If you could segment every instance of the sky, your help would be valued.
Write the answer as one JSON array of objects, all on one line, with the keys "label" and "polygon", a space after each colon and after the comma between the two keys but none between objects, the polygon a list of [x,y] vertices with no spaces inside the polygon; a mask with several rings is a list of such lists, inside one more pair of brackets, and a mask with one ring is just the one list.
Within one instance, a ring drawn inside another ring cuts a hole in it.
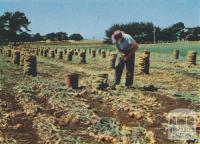
[{"label": "sky", "polygon": [[61,31],[66,32],[69,34],[78,33],[82,34],[84,38],[91,39],[103,39],[105,36],[105,30],[112,26],[113,24],[118,23],[140,22],[153,22],[156,26],[160,26],[162,28],[166,27],[178,22],[184,22],[186,27],[200,26],[200,0],[0,0],[0,15],[2,15],[7,11],[21,11],[25,13],[28,18],[31,22],[29,29],[31,29],[31,33],[38,33],[44,34],[52,32],[57,32]]}]

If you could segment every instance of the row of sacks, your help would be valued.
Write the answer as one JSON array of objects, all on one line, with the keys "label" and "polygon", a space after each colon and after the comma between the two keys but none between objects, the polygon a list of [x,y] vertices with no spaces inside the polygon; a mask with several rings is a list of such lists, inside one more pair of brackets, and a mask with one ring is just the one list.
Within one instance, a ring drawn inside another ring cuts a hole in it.
[{"label": "row of sacks", "polygon": [[[11,52],[11,49],[7,49],[9,50],[6,50],[6,55],[14,57],[13,58],[13,62],[14,64],[18,64],[23,65],[24,61],[24,59],[23,58],[28,54],[26,53],[30,53],[30,51],[31,50],[21,51],[21,52],[17,50],[12,50]],[[146,58],[142,58],[143,61],[144,62],[140,63],[141,71],[144,73],[148,74],[149,72],[149,56]],[[115,67],[115,62],[117,54],[115,53],[111,53],[110,56],[110,67],[113,68]],[[79,53],[81,60],[80,58],[80,63],[86,63],[86,53],[84,52],[80,52],[80,55]],[[56,51],[51,50],[50,53],[50,57],[54,58],[55,54],[54,52]],[[73,53],[74,55],[74,51],[70,51],[69,53],[68,51],[68,55],[72,56],[69,58],[71,61],[72,57]],[[61,52],[59,52],[59,58],[62,59],[63,57],[63,53]],[[31,68],[27,68],[27,67],[26,65],[24,69],[29,69]],[[34,55],[35,53],[35,51],[31,51]],[[43,50],[41,50],[39,51],[42,52],[43,55]],[[30,59],[34,59],[34,58],[30,58]],[[31,60],[29,61],[33,61],[35,60]],[[33,54],[32,57],[34,57]],[[34,65],[36,65],[35,63]],[[35,58],[36,59],[36,56]]]},{"label": "row of sacks", "polygon": [[35,76],[37,75],[37,59],[35,55],[29,54],[29,53],[25,51],[23,52],[18,50],[10,49],[4,49],[0,51],[0,53],[4,55],[4,56],[11,57],[12,59],[12,63],[18,65],[22,66],[23,67],[23,71],[24,75]]},{"label": "row of sacks", "polygon": [[[86,63],[86,56],[87,52],[85,48],[85,50],[79,50],[81,49],[75,50],[77,49],[73,50],[68,50],[67,52],[67,49],[57,51],[59,50],[55,49],[32,49],[28,52],[34,53],[33,54],[42,56],[46,57],[55,58],[57,57],[59,59],[64,59],[64,57],[66,54],[68,62],[69,61],[72,61],[73,55],[79,55],[80,59],[80,63]],[[96,52],[97,51],[93,50],[91,52],[92,57],[95,58],[96,56]],[[107,52],[103,51],[101,52],[102,58],[106,58],[106,53]]]},{"label": "row of sacks", "polygon": [[[5,49],[4,53],[3,51],[0,51],[0,54],[5,54],[5,56],[10,57],[12,61],[12,63],[20,66],[23,67],[23,71],[24,75],[33,76],[37,76],[37,59],[36,55],[32,54],[30,54],[30,51],[26,50],[27,51],[22,51],[11,49]],[[93,88],[100,90],[106,90],[108,87],[108,74],[99,74],[95,76],[92,76],[92,84]],[[66,82],[68,87],[72,87],[74,89],[78,88],[79,74],[75,73],[71,73],[67,75],[67,77]],[[80,52],[80,55],[84,54]]]},{"label": "row of sacks", "polygon": [[[78,49],[70,50],[72,49],[66,50],[68,49],[61,50],[55,49],[42,48],[38,49],[30,49],[29,52],[33,53],[33,54],[42,56],[52,58],[64,59],[65,54],[67,57],[67,61],[72,61],[73,55],[79,55],[80,59],[80,62],[78,63],[86,63],[86,56],[87,52],[85,48],[85,50]],[[109,66],[110,68],[114,68],[114,65],[117,54],[118,53],[109,51],[110,60],[110,64]],[[92,56],[92,57],[96,57],[96,50],[89,49],[89,54],[93,55]],[[100,48],[98,51],[102,56],[102,58],[106,58],[106,53],[103,49],[103,52]]]},{"label": "row of sacks", "polygon": [[[28,51],[34,53],[37,55],[42,55],[46,57],[48,56],[48,52],[49,54],[51,50],[51,53],[54,53],[55,55],[59,53],[63,53],[63,54],[67,55],[67,53],[73,51],[74,54],[77,55],[81,52],[83,52],[87,53],[87,50],[89,50],[89,54],[94,58],[96,57],[96,54],[98,50],[98,54],[103,56],[102,57],[102,58],[106,58],[106,51],[101,49],[90,49],[92,48],[84,49],[70,49],[64,48],[59,50],[58,48],[41,47],[37,48],[38,47],[27,47],[25,48],[30,50]],[[110,57],[110,53],[113,51],[111,50],[109,50],[108,54]]]}]

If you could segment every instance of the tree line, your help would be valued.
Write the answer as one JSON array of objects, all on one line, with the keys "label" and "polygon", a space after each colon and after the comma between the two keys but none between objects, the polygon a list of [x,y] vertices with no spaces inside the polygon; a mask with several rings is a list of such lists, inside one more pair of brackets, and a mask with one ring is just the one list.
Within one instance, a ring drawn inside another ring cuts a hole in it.
[{"label": "tree line", "polygon": [[68,34],[65,32],[56,32],[58,33],[51,32],[53,33],[49,33],[47,34],[42,36],[42,35],[39,34],[41,33],[37,33],[33,35],[32,36],[32,41],[47,41],[45,40],[57,41],[72,40],[83,40],[83,36],[77,33],[73,34],[72,33],[69,37]]},{"label": "tree line", "polygon": [[[183,22],[179,22],[168,27],[162,29],[159,27],[150,22],[131,22],[133,23],[123,24],[115,24],[113,25],[105,31],[106,37],[104,41],[106,43],[111,43],[111,39],[112,33],[116,30],[121,30],[129,34],[134,37],[134,39],[140,43],[166,42],[170,42],[174,41],[183,40],[196,41],[200,40],[200,27],[196,27],[190,28],[186,27]],[[58,33],[53,32],[43,35],[39,33],[33,34],[30,33],[31,31],[28,27],[30,23],[31,23],[23,12],[15,11],[17,12],[6,12],[2,15],[0,17],[0,43],[19,42],[27,42],[44,41],[49,40],[54,41],[77,40],[84,40],[83,36],[77,33],[67,36],[69,35],[65,32],[56,32]]]},{"label": "tree line", "polygon": [[0,17],[0,43],[4,43],[15,42],[13,43],[20,42],[27,42],[44,41],[48,40],[55,41],[74,40],[82,40],[84,39],[83,36],[77,33],[73,34],[69,36],[68,35],[66,32],[60,32],[54,33],[54,32],[43,35],[39,34],[41,33],[32,34],[30,33],[31,31],[28,27],[30,23],[31,23],[23,12],[15,11],[17,12],[6,12],[2,15]]},{"label": "tree line", "polygon": [[159,27],[154,25],[153,23],[149,22],[144,23],[144,22],[138,23],[140,22],[131,22],[133,23],[123,24],[115,24],[105,31],[106,37],[104,41],[106,43],[111,43],[111,37],[114,31],[117,30],[121,30],[131,35],[137,41],[141,43],[145,43],[162,42],[172,42],[182,40],[196,41],[200,40],[200,27],[187,28],[184,24],[183,22],[179,22],[168,27],[162,29]]}]

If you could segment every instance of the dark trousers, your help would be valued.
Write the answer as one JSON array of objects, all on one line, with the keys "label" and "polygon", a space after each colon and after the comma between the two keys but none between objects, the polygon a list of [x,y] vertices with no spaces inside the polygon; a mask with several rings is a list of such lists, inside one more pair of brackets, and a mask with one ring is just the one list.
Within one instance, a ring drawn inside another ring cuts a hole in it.
[{"label": "dark trousers", "polygon": [[135,58],[135,53],[129,60],[123,61],[125,60],[120,60],[120,62],[115,68],[115,83],[117,86],[120,82],[124,67],[125,65],[126,67],[126,77],[125,86],[131,86],[133,83],[134,72]]}]

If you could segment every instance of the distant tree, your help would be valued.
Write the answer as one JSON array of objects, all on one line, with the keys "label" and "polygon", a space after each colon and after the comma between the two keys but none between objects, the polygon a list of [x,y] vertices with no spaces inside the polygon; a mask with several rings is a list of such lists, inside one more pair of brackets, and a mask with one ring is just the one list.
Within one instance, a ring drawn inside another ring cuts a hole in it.
[{"label": "distant tree", "polygon": [[44,40],[50,40],[55,41],[56,40],[60,41],[64,40],[68,40],[68,36],[66,32],[56,32],[58,33],[51,32],[53,33],[49,33],[44,36],[43,37]]},{"label": "distant tree", "polygon": [[83,40],[83,36],[79,34],[74,34],[70,35],[69,39],[71,40],[75,40],[80,41],[78,40]]},{"label": "distant tree", "polygon": [[[153,23],[148,22],[144,23],[144,22],[139,23],[137,22],[132,22],[134,23],[122,24],[115,24],[105,31],[106,35],[106,37],[104,41],[105,43],[109,43],[111,42],[111,38],[110,40],[112,33],[116,30],[121,30],[131,35],[134,39],[140,43],[146,43],[153,42],[153,33],[154,29],[156,31],[155,36],[156,34],[156,41],[174,41],[183,39],[187,36],[185,35],[191,34],[191,30],[189,33],[189,31],[185,32],[185,28],[184,23],[180,22],[177,23],[166,28],[162,29],[159,27],[154,26]],[[194,33],[193,35],[195,35]],[[198,31],[197,32],[198,34]]]},{"label": "distant tree", "polygon": [[18,38],[17,41],[20,42],[28,42],[32,41],[32,38],[30,34],[26,32],[22,32],[17,38]]},{"label": "distant tree", "polygon": [[5,39],[9,40],[7,41],[15,42],[20,39],[19,38],[19,37],[22,33],[30,31],[28,28],[28,26],[30,23],[30,22],[27,18],[25,14],[22,12],[17,11],[13,13],[11,12],[7,12],[3,15],[1,17],[1,29],[0,31],[3,31],[5,35]]},{"label": "distant tree", "polygon": [[52,40],[52,41],[56,40],[56,35],[53,31],[52,33],[49,33],[44,36],[45,38],[45,40]]},{"label": "distant tree", "polygon": [[174,24],[171,26],[162,30],[162,39],[165,41],[175,41],[181,39],[185,38],[184,37],[184,30],[185,28],[184,23],[180,22],[179,22],[175,24]]},{"label": "distant tree", "polygon": [[37,34],[33,35],[32,41],[42,41],[43,39],[43,37],[39,34],[41,33],[35,33]]},{"label": "distant tree", "polygon": [[66,32],[57,32],[56,35],[56,39],[60,41],[65,40],[69,39],[68,38],[68,36]]},{"label": "distant tree", "polygon": [[189,28],[187,33],[186,34],[185,39],[191,41],[199,41],[200,39],[200,27],[195,27],[193,28]]},{"label": "distant tree", "polygon": [[5,19],[4,21],[3,16],[0,16],[0,43],[2,43],[6,41],[6,36],[5,23]]},{"label": "distant tree", "polygon": [[195,41],[200,40],[200,27],[195,27],[193,31],[194,39]]},{"label": "distant tree", "polygon": [[185,40],[192,41],[196,40],[195,39],[195,36],[192,34],[188,34],[187,36],[186,34]]},{"label": "distant tree", "polygon": [[[123,24],[115,24],[112,26],[105,32],[107,37],[106,39],[109,43],[112,33],[116,30],[120,30],[124,31],[124,32],[129,34],[133,37],[139,42],[145,42],[143,41],[153,42],[153,34],[154,26],[153,24],[148,22],[147,23],[141,22],[143,23],[134,22],[133,23]],[[156,27],[156,28],[159,32],[160,30],[161,29]]]}]

